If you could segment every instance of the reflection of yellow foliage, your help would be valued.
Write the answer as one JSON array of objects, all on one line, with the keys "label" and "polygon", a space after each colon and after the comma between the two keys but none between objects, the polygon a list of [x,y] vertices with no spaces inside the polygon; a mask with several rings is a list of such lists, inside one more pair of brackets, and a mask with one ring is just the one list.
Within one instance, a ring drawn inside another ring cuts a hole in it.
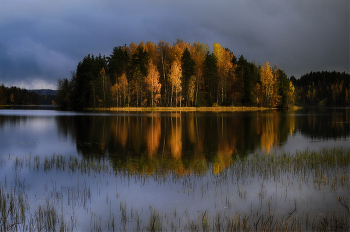
[{"label": "reflection of yellow foliage", "polygon": [[257,126],[256,131],[258,135],[261,134],[261,125],[260,127],[261,123],[261,116],[258,116],[258,114],[256,118],[257,120]]},{"label": "reflection of yellow foliage", "polygon": [[159,115],[158,117],[154,117],[152,116],[151,120],[151,124],[150,122],[146,132],[146,137],[145,137],[147,145],[148,154],[149,156],[153,156],[158,149],[160,141],[161,135],[161,121]]},{"label": "reflection of yellow foliage", "polygon": [[181,158],[182,152],[182,134],[181,117],[179,117],[174,118],[174,122],[173,123],[173,118],[171,118],[171,126],[170,141],[170,145],[171,153],[172,157],[177,158]]},{"label": "reflection of yellow foliage", "polygon": [[195,143],[196,139],[195,132],[194,120],[193,116],[189,116],[188,119],[188,128],[189,140],[193,143]]},{"label": "reflection of yellow foliage", "polygon": [[105,149],[105,142],[101,142],[100,145],[101,152],[102,151],[106,150]]},{"label": "reflection of yellow foliage", "polygon": [[219,118],[218,119],[218,134],[217,147],[217,151],[216,156],[214,162],[214,173],[217,174],[230,165],[232,160],[232,156],[235,151],[236,153],[236,138],[231,136],[232,135],[229,133],[233,131],[227,129],[229,124],[227,124],[227,120],[223,117]]},{"label": "reflection of yellow foliage", "polygon": [[[283,126],[281,123],[281,117],[277,114],[270,114],[265,117],[258,117],[257,130],[260,135],[261,143],[261,148],[267,152],[271,152],[270,151],[276,143],[277,144],[281,143],[281,135],[288,132],[291,134],[293,134],[295,130],[295,117],[293,114],[289,115],[286,117],[286,121],[283,121]],[[278,134],[279,131],[282,134]],[[281,127],[283,128],[278,128]]]},{"label": "reflection of yellow foliage", "polygon": [[292,116],[288,117],[289,120],[287,121],[289,128],[289,134],[292,135],[294,133],[295,129],[295,118],[294,113]]},{"label": "reflection of yellow foliage", "polygon": [[171,170],[178,175],[184,175],[189,173],[191,171],[189,170],[184,168],[183,163],[180,159],[175,159],[174,161],[175,167]]},{"label": "reflection of yellow foliage", "polygon": [[267,115],[265,119],[265,122],[262,123],[261,132],[262,130],[261,139],[261,143],[262,149],[263,147],[266,152],[269,152],[273,146],[275,141],[275,130],[274,132],[275,127],[274,122],[275,122],[274,118],[275,119],[274,115]]},{"label": "reflection of yellow foliage", "polygon": [[232,155],[234,152],[234,147],[225,142],[219,142],[218,147],[217,155],[214,162],[214,173],[216,174],[220,173],[223,169],[228,168],[232,161]]},{"label": "reflection of yellow foliage", "polygon": [[113,134],[116,136],[116,140],[120,142],[121,146],[122,144],[123,148],[125,148],[128,138],[128,118],[124,117],[119,117],[117,121],[115,122],[114,120],[114,125],[112,125],[113,130]]}]

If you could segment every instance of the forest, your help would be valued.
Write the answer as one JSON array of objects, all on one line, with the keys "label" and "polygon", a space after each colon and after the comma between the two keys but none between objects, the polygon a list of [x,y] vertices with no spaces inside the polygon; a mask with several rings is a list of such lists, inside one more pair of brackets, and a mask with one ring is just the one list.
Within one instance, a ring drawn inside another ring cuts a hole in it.
[{"label": "forest", "polygon": [[350,75],[343,72],[342,73],[334,71],[332,72],[322,71],[324,72],[311,72],[302,76],[298,79],[291,77],[291,81],[295,87],[295,99],[298,104],[302,106],[350,106]]},{"label": "forest", "polygon": [[161,40],[157,45],[151,42],[114,47],[112,53],[107,57],[100,54],[96,56],[88,54],[77,65],[76,71],[72,72],[72,76],[70,80],[66,78],[58,80],[58,90],[55,102],[61,107],[74,109],[100,107],[148,107],[161,106],[165,107],[204,106],[256,106],[288,108],[294,105],[294,95],[295,89],[292,82],[288,79],[286,73],[275,64],[272,68],[268,62],[260,65],[247,61],[242,54],[238,58],[228,49],[215,42],[211,53],[207,44],[196,43],[190,44],[178,39],[172,46]]},{"label": "forest", "polygon": [[0,105],[41,105],[42,101],[41,97],[38,93],[24,89],[12,86],[13,87],[6,87],[2,84],[0,87]]}]

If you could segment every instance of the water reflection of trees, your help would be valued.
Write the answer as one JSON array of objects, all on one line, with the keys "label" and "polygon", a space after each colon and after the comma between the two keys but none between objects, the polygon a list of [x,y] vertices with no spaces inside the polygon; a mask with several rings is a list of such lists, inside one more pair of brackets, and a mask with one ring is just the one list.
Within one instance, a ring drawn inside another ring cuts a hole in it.
[{"label": "water reflection of trees", "polygon": [[306,110],[302,113],[307,116],[302,120],[296,120],[296,127],[303,135],[312,139],[313,140],[326,140],[330,139],[334,140],[341,139],[345,139],[349,137],[350,131],[350,108],[345,109],[343,108],[312,108]]},{"label": "water reflection of trees", "polygon": [[342,136],[346,137],[350,134],[349,121],[349,111],[333,112],[322,114],[308,113],[306,117],[303,113],[301,118],[293,113],[283,113],[271,111],[267,113],[240,113],[235,114],[227,113],[168,113],[140,114],[105,116],[91,116],[57,117],[60,134],[64,136],[71,136],[77,147],[78,152],[85,156],[109,156],[116,168],[148,173],[173,171],[179,174],[184,173],[205,171],[208,165],[213,165],[214,171],[219,172],[233,161],[234,155],[245,155],[258,149],[268,152],[275,147],[286,142],[288,135],[292,134],[297,130],[304,134],[314,137],[320,136],[324,139]]},{"label": "water reflection of trees", "polygon": [[205,170],[209,164],[213,165],[215,172],[219,172],[231,163],[235,154],[243,155],[262,148],[268,151],[274,146],[286,141],[289,133],[293,133],[295,129],[294,114],[288,115],[273,112],[265,114],[257,113],[241,114],[219,113],[215,114],[195,113],[141,114],[106,116],[91,116],[57,117],[60,134],[64,136],[72,136],[76,144],[78,152],[85,156],[109,156],[118,169],[128,167],[132,170],[148,172],[174,170],[178,173],[186,173],[190,171],[199,172]]}]

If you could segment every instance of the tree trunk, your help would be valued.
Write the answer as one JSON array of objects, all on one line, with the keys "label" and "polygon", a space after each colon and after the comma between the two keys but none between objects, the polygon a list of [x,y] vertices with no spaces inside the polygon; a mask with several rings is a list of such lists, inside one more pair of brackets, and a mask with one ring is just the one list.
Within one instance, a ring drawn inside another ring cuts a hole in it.
[{"label": "tree trunk", "polygon": [[104,94],[103,98],[104,96],[103,106],[105,106],[105,80],[104,76],[102,76],[103,82],[103,96]]},{"label": "tree trunk", "polygon": [[[151,96],[151,107],[153,107],[153,81],[152,79],[152,83]],[[153,119],[153,118],[152,117],[152,119]]]},{"label": "tree trunk", "polygon": [[173,87],[171,83],[171,92],[170,105],[172,108],[172,104],[173,92]]},{"label": "tree trunk", "polygon": [[177,90],[176,88],[175,93],[176,97],[175,102],[175,107],[177,107]]},{"label": "tree trunk", "polygon": [[179,104],[181,108],[182,97],[182,94],[180,92],[180,101]]}]

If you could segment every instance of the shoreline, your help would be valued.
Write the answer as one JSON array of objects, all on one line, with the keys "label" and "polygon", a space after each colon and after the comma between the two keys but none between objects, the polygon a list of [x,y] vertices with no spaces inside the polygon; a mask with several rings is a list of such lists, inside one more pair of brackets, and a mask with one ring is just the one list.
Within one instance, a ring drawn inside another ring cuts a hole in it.
[{"label": "shoreline", "polygon": [[189,112],[241,112],[256,111],[260,111],[273,110],[278,108],[255,107],[244,107],[246,106],[238,107],[234,107],[230,106],[232,107],[113,107],[105,108],[101,107],[91,108],[86,108],[86,110],[103,111],[124,112],[155,112]]},{"label": "shoreline", "polygon": [[[82,110],[91,111],[100,111],[121,112],[247,112],[260,111],[277,110],[278,108],[257,107],[237,106],[215,106],[213,107],[105,107],[85,108]],[[0,105],[0,108],[13,107],[58,107],[51,105]],[[286,110],[299,110],[303,108],[299,106],[294,106]]]}]

